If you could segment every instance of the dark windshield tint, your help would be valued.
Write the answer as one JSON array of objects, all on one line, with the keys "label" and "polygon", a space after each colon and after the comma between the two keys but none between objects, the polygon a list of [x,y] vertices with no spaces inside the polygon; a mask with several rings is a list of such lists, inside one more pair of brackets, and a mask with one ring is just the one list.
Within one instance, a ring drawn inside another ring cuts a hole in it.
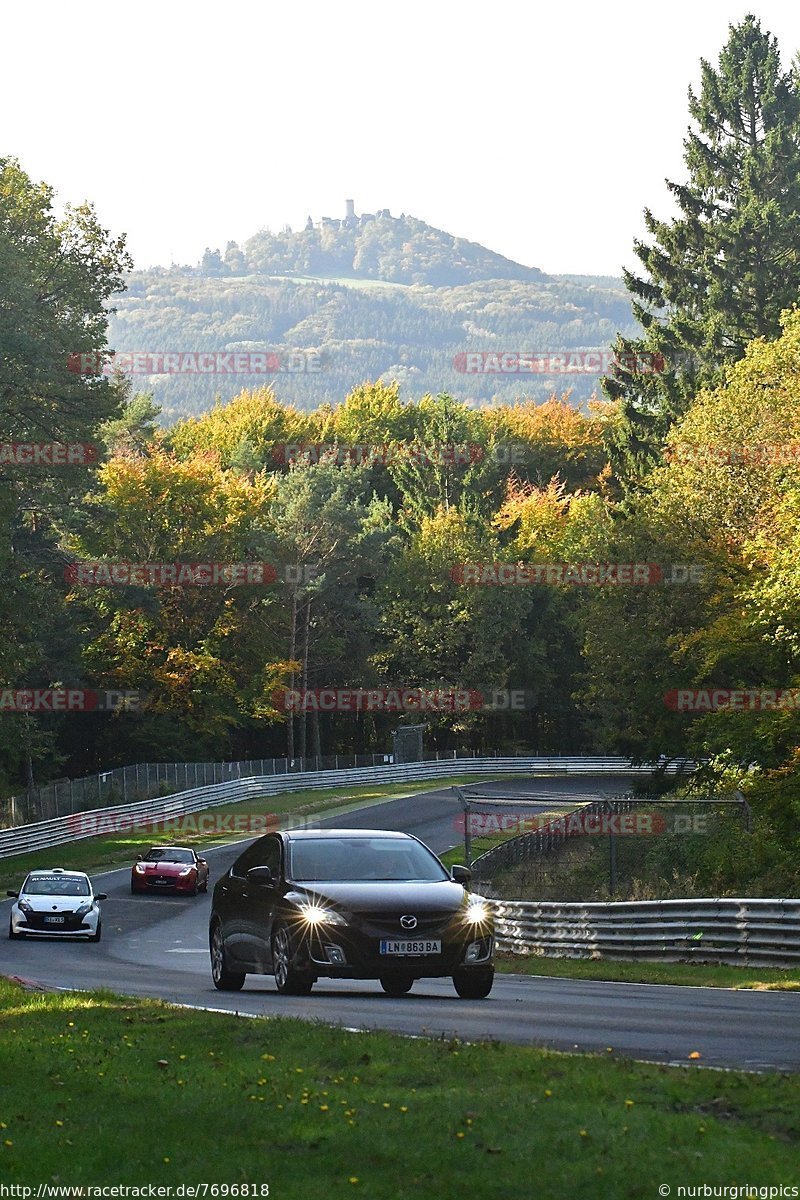
[{"label": "dark windshield tint", "polygon": [[187,850],[162,847],[151,849],[145,856],[144,861],[153,862],[161,862],[192,863],[194,860],[192,852]]},{"label": "dark windshield tint", "polygon": [[337,837],[301,839],[291,843],[291,877],[298,881],[441,881],[449,878],[441,865],[429,851],[416,841],[393,838],[357,838]]},{"label": "dark windshield tint", "polygon": [[91,894],[88,882],[84,879],[73,877],[57,875],[51,876],[29,876],[23,888],[23,892],[28,895],[79,896],[87,896]]}]

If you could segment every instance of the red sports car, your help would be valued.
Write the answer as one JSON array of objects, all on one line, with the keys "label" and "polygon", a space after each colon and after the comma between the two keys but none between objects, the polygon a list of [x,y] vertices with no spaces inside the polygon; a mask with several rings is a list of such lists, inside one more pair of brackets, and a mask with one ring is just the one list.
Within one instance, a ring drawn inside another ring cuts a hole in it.
[{"label": "red sports car", "polygon": [[170,891],[196,895],[199,891],[206,892],[208,888],[209,870],[206,860],[198,856],[193,849],[174,846],[155,846],[143,856],[139,856],[131,871],[131,892],[135,894],[153,891]]}]

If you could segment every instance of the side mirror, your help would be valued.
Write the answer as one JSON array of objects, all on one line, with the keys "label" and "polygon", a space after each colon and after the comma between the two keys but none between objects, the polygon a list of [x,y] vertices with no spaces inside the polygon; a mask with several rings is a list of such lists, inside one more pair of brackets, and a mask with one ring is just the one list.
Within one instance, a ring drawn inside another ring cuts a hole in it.
[{"label": "side mirror", "polygon": [[94,897],[95,901],[102,901],[108,898],[107,894],[103,893],[97,893]]},{"label": "side mirror", "polygon": [[207,865],[207,861],[206,859],[202,857],[198,857],[197,862],[202,865]]},{"label": "side mirror", "polygon": [[11,890],[7,890],[6,893],[7,896],[10,897],[18,898],[19,894],[19,892]]},{"label": "side mirror", "polygon": [[470,869],[462,865],[454,865],[451,870],[451,874],[454,881],[465,886],[470,882],[472,877]]},{"label": "side mirror", "polygon": [[139,862],[143,861],[143,855],[140,854],[136,856],[136,861]]},{"label": "side mirror", "polygon": [[247,872],[246,877],[249,882],[262,886],[270,887],[274,886],[274,881],[272,872],[270,867],[266,866],[256,866],[251,868]]}]

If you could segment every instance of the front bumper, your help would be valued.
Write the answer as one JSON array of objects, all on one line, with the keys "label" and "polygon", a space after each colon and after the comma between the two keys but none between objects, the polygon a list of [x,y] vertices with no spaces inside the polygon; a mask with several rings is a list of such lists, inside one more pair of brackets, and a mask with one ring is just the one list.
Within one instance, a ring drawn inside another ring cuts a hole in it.
[{"label": "front bumper", "polygon": [[64,916],[64,921],[56,923],[45,921],[45,917],[51,914],[39,913],[25,914],[14,905],[11,912],[11,928],[14,934],[20,934],[33,937],[88,937],[96,934],[100,914],[93,912],[77,918],[74,914],[52,914]]},{"label": "front bumper", "polygon": [[310,970],[316,975],[334,978],[375,979],[385,976],[410,976],[416,979],[452,976],[455,971],[482,971],[493,964],[495,938],[493,929],[447,931],[425,935],[441,942],[441,953],[413,955],[380,954],[380,940],[398,937],[395,932],[376,937],[361,933],[348,926],[329,926],[323,925],[304,930],[298,940],[296,962],[299,969]]},{"label": "front bumper", "polygon": [[198,884],[197,877],[191,875],[184,877],[167,877],[132,875],[131,880],[132,891],[139,892],[193,892]]}]

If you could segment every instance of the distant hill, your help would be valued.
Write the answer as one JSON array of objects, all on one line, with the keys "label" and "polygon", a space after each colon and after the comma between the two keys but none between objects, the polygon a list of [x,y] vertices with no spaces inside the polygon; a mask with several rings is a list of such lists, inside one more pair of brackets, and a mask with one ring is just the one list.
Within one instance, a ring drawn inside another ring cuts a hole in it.
[{"label": "distant hill", "polygon": [[[532,281],[544,278],[541,271],[518,264],[477,244],[448,234],[412,217],[393,218],[387,209],[374,214],[355,215],[352,211],[343,219],[324,218],[315,225],[310,218],[301,232],[284,231],[280,235],[261,230],[245,244],[242,263],[234,243],[229,243],[221,269],[239,267],[238,273],[253,271],[260,274],[326,277],[348,277],[414,285],[453,286],[481,280],[504,279]],[[217,269],[217,264],[206,260],[206,270]]]},{"label": "distant hill", "polygon": [[342,220],[323,219],[299,232],[259,232],[242,247],[230,241],[224,251],[207,249],[199,266],[133,272],[110,324],[109,344],[119,352],[272,352],[282,368],[276,375],[214,374],[165,374],[135,378],[138,389],[153,391],[167,422],[208,409],[217,395],[227,399],[242,389],[272,381],[280,398],[306,409],[341,401],[353,386],[368,379],[399,379],[407,398],[446,391],[475,404],[527,396],[544,399],[571,386],[576,404],[590,395],[597,386],[597,377],[464,373],[464,355],[471,352],[538,353],[607,349],[618,329],[631,336],[637,330],[621,280],[580,276],[550,276],[408,217],[392,218],[387,211],[356,216],[350,204]]}]

